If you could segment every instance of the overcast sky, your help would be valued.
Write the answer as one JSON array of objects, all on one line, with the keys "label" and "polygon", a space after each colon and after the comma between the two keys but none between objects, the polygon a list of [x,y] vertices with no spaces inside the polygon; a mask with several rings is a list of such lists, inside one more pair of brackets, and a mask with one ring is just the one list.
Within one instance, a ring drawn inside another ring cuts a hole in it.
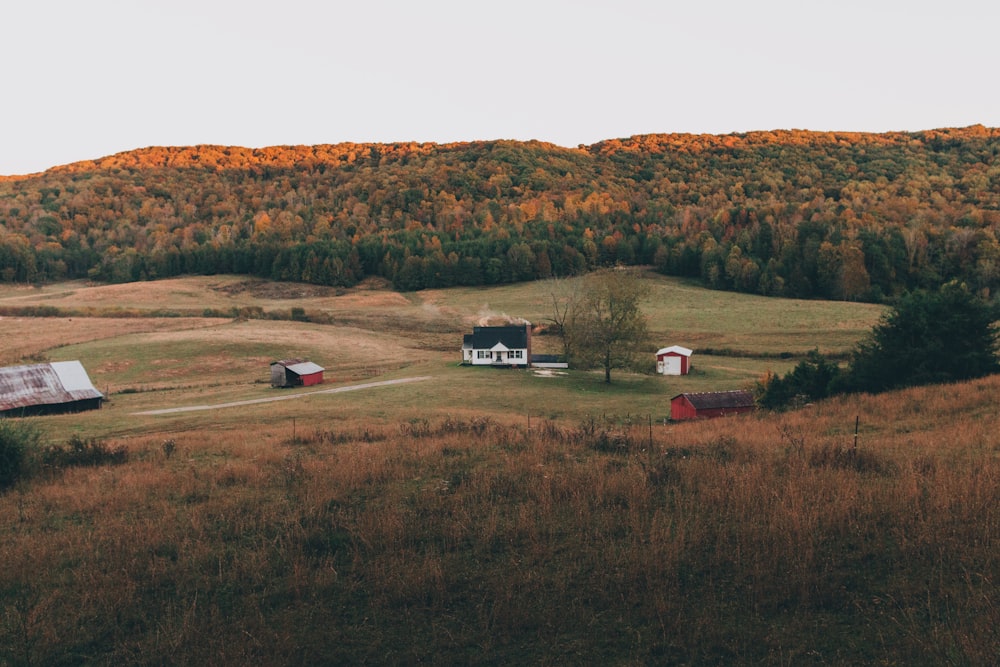
[{"label": "overcast sky", "polygon": [[821,2],[806,0],[506,0],[500,3],[471,0],[32,0],[5,3],[0,51],[0,174],[22,174],[147,146],[209,144],[249,146],[365,142],[536,139],[569,146],[644,133],[722,133],[777,129],[878,131],[1000,125],[1000,52],[997,47],[1000,1],[845,0]]}]

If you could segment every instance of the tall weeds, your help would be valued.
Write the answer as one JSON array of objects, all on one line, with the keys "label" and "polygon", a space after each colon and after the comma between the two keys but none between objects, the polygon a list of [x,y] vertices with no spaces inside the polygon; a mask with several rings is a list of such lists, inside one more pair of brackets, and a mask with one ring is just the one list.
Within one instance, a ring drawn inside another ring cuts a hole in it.
[{"label": "tall weeds", "polygon": [[[458,663],[463,664],[986,664],[1000,649],[998,604],[1000,500],[1000,431],[988,406],[997,393],[996,380],[952,388],[950,403],[931,392],[844,398],[793,413],[654,427],[622,417],[567,424],[544,421],[527,426],[490,419],[431,418],[384,426],[344,423],[307,434],[278,433],[270,441],[252,432],[174,434],[169,455],[160,436],[131,439],[126,465],[77,468],[0,497],[0,663],[21,664],[248,664]],[[956,403],[976,420],[944,422]],[[864,411],[857,448],[853,440],[854,417]]]}]

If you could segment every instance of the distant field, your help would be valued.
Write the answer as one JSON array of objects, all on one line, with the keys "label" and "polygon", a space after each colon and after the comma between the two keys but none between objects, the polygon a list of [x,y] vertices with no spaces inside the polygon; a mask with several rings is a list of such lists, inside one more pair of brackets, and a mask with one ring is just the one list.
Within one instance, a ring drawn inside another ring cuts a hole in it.
[{"label": "distant field", "polygon": [[[678,344],[692,348],[730,348],[758,354],[803,353],[817,347],[823,352],[845,352],[878,320],[884,310],[881,306],[858,303],[777,299],[706,289],[681,280],[648,273],[646,277],[650,293],[643,306],[656,347]],[[429,290],[418,294],[425,302],[476,317],[503,315],[521,317],[537,323],[551,316],[553,287],[549,281],[484,289]]]},{"label": "distant field", "polygon": [[[8,365],[34,360],[82,360],[95,384],[110,397],[103,411],[69,417],[46,417],[58,429],[109,434],[213,424],[219,427],[297,418],[316,424],[348,414],[353,421],[392,421],[436,414],[494,414],[503,419],[524,420],[542,415],[556,419],[579,420],[590,414],[640,414],[660,420],[669,412],[668,399],[679,392],[741,388],[768,370],[786,372],[795,360],[776,358],[782,353],[801,354],[816,347],[824,352],[846,352],[878,320],[883,308],[867,304],[773,299],[708,290],[674,279],[648,274],[649,296],[642,306],[651,326],[650,371],[656,348],[674,344],[714,351],[693,357],[693,374],[682,379],[615,372],[613,386],[605,387],[597,374],[577,370],[547,378],[520,371],[498,371],[458,367],[462,336],[476,324],[519,318],[542,324],[551,314],[553,283],[545,281],[485,289],[460,288],[401,294],[372,282],[350,290],[252,280],[231,276],[196,277],[118,285],[90,285],[81,282],[41,287],[6,287],[0,290],[0,308],[50,307],[63,312],[85,312],[91,316],[49,317],[0,317],[1,362]],[[237,401],[269,395],[269,361],[290,357],[306,357],[325,367],[327,384],[424,374],[435,376],[421,386],[315,397],[243,409],[152,418],[132,418],[133,412],[198,403]],[[536,336],[535,351],[560,351],[557,337]],[[294,310],[315,322],[289,321]],[[229,311],[251,314],[249,318],[218,316]],[[177,317],[208,311],[215,317]]]}]

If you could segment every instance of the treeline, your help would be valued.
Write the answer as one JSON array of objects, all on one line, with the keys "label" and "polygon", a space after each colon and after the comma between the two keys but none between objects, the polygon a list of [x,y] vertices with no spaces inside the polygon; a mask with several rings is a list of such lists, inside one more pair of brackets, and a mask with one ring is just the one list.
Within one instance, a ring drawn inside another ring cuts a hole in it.
[{"label": "treeline", "polygon": [[85,277],[120,282],[189,274],[234,273],[347,287],[368,276],[385,276],[401,289],[496,284],[579,273],[614,264],[647,264],[667,274],[699,278],[711,287],[772,295],[875,301],[956,278],[986,296],[1000,287],[1000,130],[978,127],[910,133],[865,134],[788,131],[725,135],[648,135],[572,149],[536,142],[489,141],[454,144],[348,144],[251,149],[213,146],[143,149],[53,169],[41,174],[0,179],[0,281],[36,282]]},{"label": "treeline", "polygon": [[878,393],[901,388],[969,380],[1000,372],[998,353],[1000,333],[996,325],[999,313],[996,303],[988,303],[970,292],[967,286],[950,281],[936,290],[918,290],[903,296],[851,353],[848,365],[844,368],[814,350],[791,371],[781,377],[769,374],[756,384],[756,401],[762,408],[781,409],[846,393]]}]

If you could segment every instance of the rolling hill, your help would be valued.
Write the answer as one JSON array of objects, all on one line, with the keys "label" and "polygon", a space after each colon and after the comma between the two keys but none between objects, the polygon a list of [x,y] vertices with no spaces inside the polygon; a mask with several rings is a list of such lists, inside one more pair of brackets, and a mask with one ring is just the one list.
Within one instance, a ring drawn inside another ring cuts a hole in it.
[{"label": "rolling hill", "polygon": [[1000,285],[1000,129],[977,127],[879,134],[781,131],[726,135],[643,135],[569,149],[538,142],[490,141],[449,144],[348,144],[251,149],[219,146],[153,147],[54,168],[45,173],[0,179],[0,281],[26,283],[89,277],[115,283],[187,274],[231,273],[346,287],[370,276],[388,278],[399,290],[502,284],[578,273],[614,263],[651,265],[664,274],[698,278],[712,288],[791,297],[883,301],[907,290],[958,278],[988,296]]}]

